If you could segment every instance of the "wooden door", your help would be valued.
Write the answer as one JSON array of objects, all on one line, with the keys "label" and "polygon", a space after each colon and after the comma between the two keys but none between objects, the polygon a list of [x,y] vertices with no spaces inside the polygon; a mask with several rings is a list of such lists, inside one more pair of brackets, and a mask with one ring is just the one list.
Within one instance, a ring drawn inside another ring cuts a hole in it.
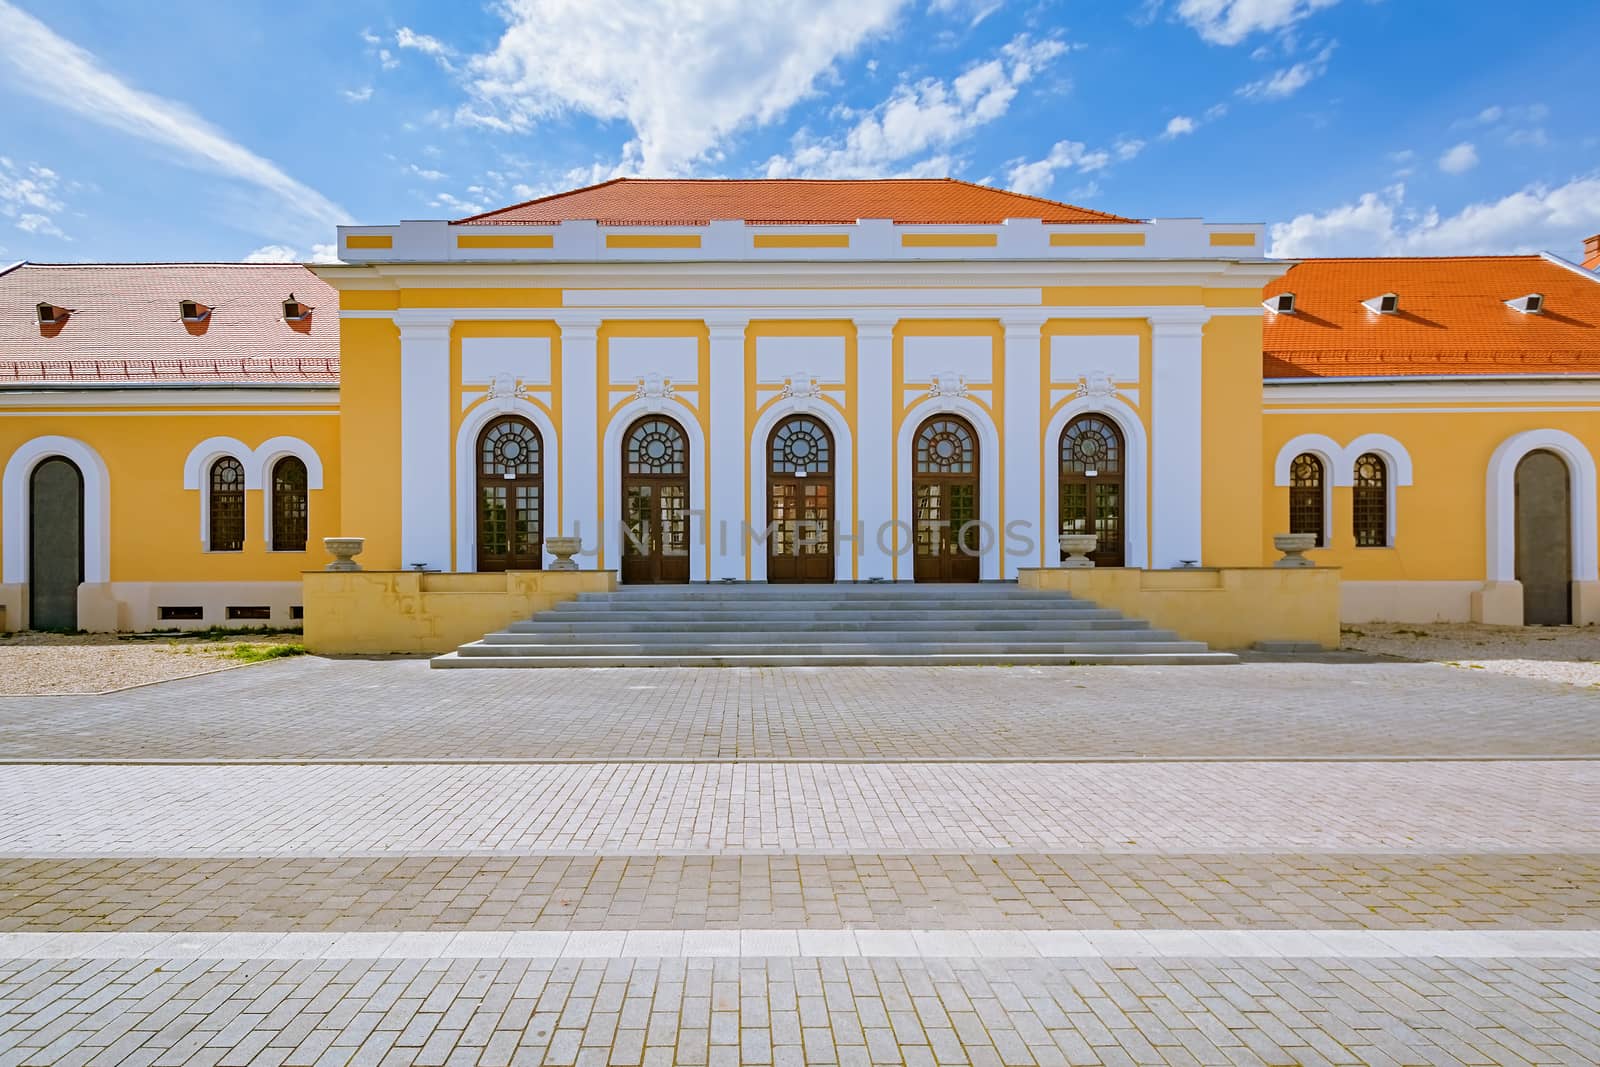
[{"label": "wooden door", "polygon": [[685,434],[679,424],[666,416],[650,415],[635,421],[624,437],[622,463],[622,511],[625,527],[622,550],[621,581],[634,584],[689,582],[690,525],[689,520],[689,464],[691,459]]},{"label": "wooden door", "polygon": [[834,578],[834,441],[826,426],[818,419],[798,414],[779,423],[769,436],[767,521],[769,530],[767,575],[770,582],[832,582]]},{"label": "wooden door", "polygon": [[922,422],[913,439],[913,578],[920,582],[976,582],[979,578],[979,560],[984,547],[979,506],[979,456],[976,435],[969,422],[958,416],[940,413]]},{"label": "wooden door", "polygon": [[537,429],[523,418],[507,415],[488,424],[478,437],[476,493],[477,505],[477,567],[478,571],[542,570],[543,496],[542,440]]},{"label": "wooden door", "polygon": [[83,577],[83,482],[80,470],[70,460],[57,456],[42,460],[32,471],[29,488],[29,628],[37,630],[77,630],[77,592]]},{"label": "wooden door", "polygon": [[1057,533],[1095,534],[1099,539],[1096,551],[1090,555],[1096,566],[1120,567],[1125,565],[1125,445],[1120,431],[1109,418],[1094,413],[1076,417],[1064,428],[1060,442],[1058,470],[1059,511]]},{"label": "wooden door", "polygon": [[1571,523],[1570,480],[1565,461],[1553,452],[1541,450],[1528,453],[1518,464],[1515,474],[1515,573],[1522,586],[1526,625],[1559,625],[1571,622]]}]

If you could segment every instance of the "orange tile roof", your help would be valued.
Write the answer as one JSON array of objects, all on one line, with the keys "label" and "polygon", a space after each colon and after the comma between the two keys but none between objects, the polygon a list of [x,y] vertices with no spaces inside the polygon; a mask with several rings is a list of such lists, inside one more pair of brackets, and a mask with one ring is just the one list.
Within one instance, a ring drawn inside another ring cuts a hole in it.
[{"label": "orange tile roof", "polygon": [[[1263,372],[1267,379],[1450,375],[1600,374],[1600,279],[1539,256],[1487,257],[1318,259],[1301,262],[1263,290],[1267,298],[1286,291],[1295,293],[1296,312],[1265,315]],[[1524,315],[1504,303],[1534,292],[1545,295],[1544,313]],[[1391,292],[1399,296],[1399,314],[1385,315],[1368,311],[1361,302]]]},{"label": "orange tile roof", "polygon": [[549,196],[459,220],[455,224],[548,224],[590,219],[609,226],[702,226],[713,220],[740,220],[754,224],[852,224],[861,219],[890,219],[903,224],[997,224],[1008,218],[1036,218],[1049,223],[1129,223],[1135,220],[1049,200],[952,179],[813,180],[797,179],[644,179],[622,178]]},{"label": "orange tile roof", "polygon": [[[0,389],[46,384],[213,384],[337,385],[338,379],[338,293],[301,264],[23,264],[0,274]],[[203,323],[187,323],[180,317],[179,302],[190,298],[214,309]],[[291,294],[313,309],[304,322],[285,322],[280,304]],[[35,309],[39,303],[50,303],[71,312],[61,323],[41,326]]]}]

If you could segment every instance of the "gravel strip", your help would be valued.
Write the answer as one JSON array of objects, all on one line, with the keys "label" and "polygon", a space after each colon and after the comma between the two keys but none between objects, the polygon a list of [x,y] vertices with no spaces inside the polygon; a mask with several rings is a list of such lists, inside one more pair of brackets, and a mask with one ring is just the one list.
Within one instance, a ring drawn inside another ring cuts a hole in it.
[{"label": "gravel strip", "polygon": [[1431,661],[1464,668],[1600,688],[1600,630],[1592,626],[1506,627],[1469,623],[1401,624],[1363,623],[1344,626],[1342,648],[1416,661]]},{"label": "gravel strip", "polygon": [[134,686],[209,673],[243,664],[230,653],[239,644],[299,644],[298,634],[243,636],[209,640],[172,638],[134,640],[107,634],[65,635],[20,632],[0,639],[0,696],[80,695],[105,693]]}]

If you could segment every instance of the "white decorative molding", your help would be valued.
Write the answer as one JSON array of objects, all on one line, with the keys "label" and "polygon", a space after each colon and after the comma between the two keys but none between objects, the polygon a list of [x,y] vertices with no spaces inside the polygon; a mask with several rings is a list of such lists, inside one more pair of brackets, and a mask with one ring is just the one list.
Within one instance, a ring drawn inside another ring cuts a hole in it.
[{"label": "white decorative molding", "polygon": [[931,398],[940,398],[963,399],[967,398],[967,384],[965,376],[955,371],[945,371],[932,375],[930,388],[927,395]]},{"label": "white decorative molding", "polygon": [[451,558],[449,493],[450,353],[451,315],[435,311],[402,311],[392,313],[400,334],[400,368],[401,566],[421,563],[438,570],[449,570]]},{"label": "white decorative molding", "polygon": [[1151,319],[1152,351],[1152,380],[1150,384],[1151,437],[1151,470],[1154,517],[1151,532],[1151,566],[1160,569],[1180,566],[1186,561],[1204,562],[1202,480],[1204,391],[1202,330],[1208,314],[1167,312]]},{"label": "white decorative molding", "polygon": [[[542,447],[543,490],[541,495],[543,531],[547,537],[566,532],[561,526],[561,512],[553,505],[562,500],[561,444],[554,425],[542,409],[525,400],[514,398],[508,411],[495,404],[482,404],[464,418],[454,441],[454,481],[455,485],[453,570],[475,572],[477,541],[477,438],[487,424],[507,414],[524,417],[538,429]],[[416,561],[403,559],[400,564],[405,567]],[[438,489],[441,496],[447,491],[442,484]]]},{"label": "white decorative molding", "polygon": [[639,379],[634,396],[638,400],[662,400],[671,399],[674,394],[674,387],[672,381],[657,373],[651,373]]},{"label": "white decorative molding", "polygon": [[529,399],[529,390],[508,371],[502,371],[494,374],[484,398],[502,412],[514,411],[515,401]]},{"label": "white decorative molding", "polygon": [[1289,486],[1291,479],[1291,468],[1294,458],[1302,453],[1312,453],[1324,461],[1331,484],[1338,487],[1354,486],[1354,464],[1361,455],[1372,452],[1384,459],[1390,484],[1396,486],[1409,486],[1413,484],[1413,464],[1408,452],[1398,440],[1386,434],[1369,433],[1360,435],[1342,447],[1333,438],[1320,434],[1301,434],[1291,439],[1280,448],[1274,461],[1274,484],[1279,487]]},{"label": "white decorative molding", "polygon": [[546,385],[551,384],[551,343],[549,337],[466,337],[461,339],[461,383],[466,384],[480,384],[492,382],[500,377],[509,376],[524,383]]},{"label": "white decorative molding", "polygon": [[1279,450],[1274,460],[1274,485],[1280,487],[1290,486],[1292,478],[1292,465],[1295,458],[1304,453],[1309,453],[1318,457],[1324,465],[1325,481],[1330,485],[1336,484],[1349,485],[1354,477],[1347,477],[1344,482],[1338,482],[1339,471],[1345,467],[1344,450],[1334,439],[1325,435],[1308,433],[1299,435],[1286,442]]},{"label": "white decorative molding", "polygon": [[1348,480],[1334,484],[1354,485],[1354,463],[1362,454],[1375,453],[1385,460],[1389,482],[1394,486],[1409,486],[1413,484],[1413,468],[1411,458],[1402,444],[1392,436],[1378,433],[1366,433],[1355,438],[1344,448],[1343,465],[1346,469],[1342,474]]},{"label": "white decorative molding", "polygon": [[1486,580],[1491,582],[1514,581],[1516,554],[1515,475],[1518,464],[1528,453],[1543,450],[1553,452],[1565,462],[1569,476],[1570,493],[1572,580],[1580,582],[1600,581],[1600,538],[1597,534],[1597,475],[1595,459],[1581,440],[1567,432],[1551,429],[1523,431],[1505,440],[1496,448],[1489,461],[1486,478]]},{"label": "white decorative molding", "polygon": [[[255,476],[263,491],[262,503],[264,543],[269,551],[276,550],[272,540],[273,484],[272,473],[278,461],[288,456],[293,456],[301,460],[306,470],[308,491],[322,489],[324,485],[323,465],[319,455],[311,445],[300,438],[289,436],[278,436],[269,439],[254,449],[246,466],[246,483],[248,488],[252,464],[255,469]],[[208,502],[203,501],[202,512],[208,523],[209,513]],[[308,527],[311,502],[308,495]]]},{"label": "white decorative molding", "polygon": [[781,398],[792,401],[796,410],[810,411],[814,402],[820,401],[823,395],[823,390],[816,377],[809,372],[801,371],[791,374],[784,382],[779,394]]},{"label": "white decorative molding", "polygon": [[183,472],[183,487],[187,490],[200,490],[203,494],[208,491],[210,468],[216,460],[225,456],[231,456],[239,461],[244,469],[245,482],[244,489],[261,489],[260,467],[254,462],[254,450],[235,437],[215,436],[202,441],[192,448],[184,461]]},{"label": "white decorative molding", "polygon": [[1073,393],[1074,397],[1108,398],[1116,394],[1115,378],[1111,372],[1096,370],[1079,377],[1077,389]]},{"label": "white decorative molding", "polygon": [[83,480],[83,554],[84,582],[91,584],[110,582],[110,482],[108,469],[97,451],[82,441],[64,436],[46,435],[24,442],[9,457],[0,480],[0,539],[4,539],[0,570],[4,583],[24,584],[30,580],[31,502],[30,483],[33,470],[43,461],[58,456],[75,463]]},{"label": "white decorative molding", "polygon": [[[1058,409],[1047,424],[1043,438],[1043,465],[1044,510],[1042,520],[1052,535],[1058,533],[1061,437],[1069,423],[1080,415],[1093,414],[1108,418],[1121,432],[1126,450],[1123,479],[1125,564],[1129,567],[1150,567],[1149,538],[1149,466],[1150,444],[1138,412],[1117,396],[1104,398],[1076,398]],[[1043,547],[1047,564],[1054,539],[1047,539]]]},{"label": "white decorative molding", "polygon": [[[979,521],[987,525],[985,551],[979,556],[979,576],[981,580],[998,580],[1001,576],[1001,545],[1004,541],[1006,519],[1000,508],[1001,456],[1000,435],[988,411],[971,400],[953,395],[931,395],[905,412],[896,443],[896,455],[901,457],[896,495],[899,502],[898,519],[907,525],[899,528],[899,535],[914,537],[915,507],[913,488],[914,474],[914,435],[923,422],[934,415],[947,414],[960,416],[972,426],[978,438],[979,492]],[[902,553],[896,556],[898,577],[903,579],[912,577],[914,565],[911,540],[901,541]],[[869,529],[866,534],[869,540],[877,539],[878,531]]]}]

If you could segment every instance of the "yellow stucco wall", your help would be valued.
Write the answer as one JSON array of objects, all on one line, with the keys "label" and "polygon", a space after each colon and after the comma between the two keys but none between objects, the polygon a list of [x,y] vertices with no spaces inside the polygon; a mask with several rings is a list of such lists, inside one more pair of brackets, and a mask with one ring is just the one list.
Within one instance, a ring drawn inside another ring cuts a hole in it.
[{"label": "yellow stucco wall", "polygon": [[588,592],[605,592],[616,588],[615,571],[518,571],[490,574],[427,574],[410,571],[315,572],[304,574],[304,644],[313,653],[327,655],[440,654]]},{"label": "yellow stucco wall", "polygon": [[346,319],[341,321],[341,464],[344,470],[360,472],[341,493],[341,522],[334,534],[366,538],[363,562],[379,570],[401,568],[401,388],[399,331],[390,319]]},{"label": "yellow stucco wall", "polygon": [[1018,577],[1022,587],[1066,592],[1177,633],[1181,638],[1203,641],[1217,650],[1247,648],[1260,641],[1287,641],[1313,644],[1330,649],[1339,647],[1340,573],[1332,568],[1198,568],[1181,570],[1147,571],[1129,568],[1050,568],[1022,570]]},{"label": "yellow stucco wall", "polygon": [[[171,405],[122,406],[60,408],[37,413],[12,410],[0,419],[0,464],[31,439],[54,434],[79,440],[95,450],[106,464],[110,488],[110,580],[114,582],[266,582],[295,580],[304,569],[326,562],[320,538],[335,534],[340,523],[341,475],[340,422],[336,407],[306,404],[277,406],[260,415],[242,407],[231,411]],[[295,436],[313,447],[323,463],[323,488],[310,490],[308,540],[305,552],[267,551],[265,492],[256,488],[245,493],[245,540],[242,552],[209,552],[201,539],[201,491],[184,489],[184,463],[193,448],[211,437],[233,437],[252,449],[275,436]]]},{"label": "yellow stucco wall", "polygon": [[1258,566],[1277,557],[1264,554],[1255,532],[1261,527],[1262,489],[1244,473],[1258,469],[1262,445],[1262,384],[1261,375],[1262,321],[1258,316],[1213,317],[1204,327],[1202,341],[1202,474],[1202,552],[1206,564],[1223,567]]},{"label": "yellow stucco wall", "polygon": [[[1578,437],[1593,455],[1600,455],[1600,406],[1588,411],[1550,411],[1547,404],[1521,405],[1529,410],[1474,410],[1488,405],[1437,405],[1435,411],[1395,410],[1397,405],[1372,404],[1332,413],[1277,413],[1270,408],[1264,417],[1265,441],[1260,468],[1264,513],[1259,535],[1263,551],[1270,552],[1272,535],[1288,531],[1288,488],[1274,485],[1274,460],[1287,442],[1300,434],[1323,434],[1344,446],[1362,434],[1382,433],[1402,444],[1413,462],[1413,485],[1394,488],[1394,540],[1390,547],[1357,548],[1354,543],[1351,487],[1331,489],[1331,543],[1306,554],[1320,565],[1338,566],[1349,581],[1420,581],[1483,580],[1486,575],[1486,478],[1492,453],[1505,439],[1526,430],[1559,429]],[[1495,409],[1520,405],[1494,404]]]}]

